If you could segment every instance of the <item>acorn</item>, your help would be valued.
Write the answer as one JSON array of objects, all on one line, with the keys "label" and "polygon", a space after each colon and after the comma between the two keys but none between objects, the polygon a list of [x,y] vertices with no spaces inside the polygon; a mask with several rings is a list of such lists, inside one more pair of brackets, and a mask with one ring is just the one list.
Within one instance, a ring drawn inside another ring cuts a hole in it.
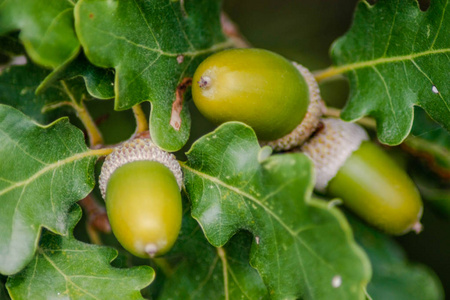
[{"label": "acorn", "polygon": [[266,50],[245,48],[247,49],[231,49],[216,53],[204,60],[198,67],[193,78],[192,94],[194,102],[200,113],[213,123],[220,124],[229,121],[240,121],[252,127],[262,144],[271,146],[275,151],[288,150],[302,144],[315,129],[323,112],[323,102],[320,97],[319,88],[312,74],[304,67],[296,63],[292,63],[281,56]]},{"label": "acorn", "polygon": [[168,252],[176,241],[181,227],[182,213],[181,189],[182,185],[182,175],[181,168],[174,156],[160,149],[149,139],[136,139],[123,143],[107,156],[101,170],[99,181],[100,190],[105,201],[108,216],[112,230],[117,239],[124,248],[134,255],[142,258],[158,256]]},{"label": "acorn", "polygon": [[314,134],[312,138],[301,147],[301,151],[309,157],[314,163],[316,180],[315,189],[319,192],[334,197],[341,198],[344,205],[368,223],[389,234],[398,235],[404,234],[412,230],[419,233],[422,227],[420,220],[423,209],[421,197],[416,187],[405,171],[398,166],[383,150],[370,141],[366,131],[357,124],[345,122],[339,119],[322,119],[323,127]]}]

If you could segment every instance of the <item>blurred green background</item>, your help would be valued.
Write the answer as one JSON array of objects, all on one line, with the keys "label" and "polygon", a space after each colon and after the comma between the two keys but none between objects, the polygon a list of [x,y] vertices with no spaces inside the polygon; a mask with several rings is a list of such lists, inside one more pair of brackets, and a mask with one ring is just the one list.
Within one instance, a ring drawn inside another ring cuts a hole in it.
[{"label": "blurred green background", "polygon": [[[329,50],[331,45],[335,39],[341,36],[347,31],[351,24],[353,12],[357,2],[352,0],[264,0],[224,0],[224,10],[239,27],[242,33],[254,47],[269,49],[283,55],[289,59],[296,61],[313,70],[323,69],[330,65]],[[412,233],[396,238],[404,247],[411,261],[423,263],[429,266],[437,273],[443,284],[447,295],[450,295],[450,221],[441,216],[428,205],[426,205],[423,218],[424,230],[419,236]],[[322,96],[329,106],[340,107],[344,105],[348,95],[348,86],[345,79],[325,83],[321,85]],[[426,172],[426,166],[417,163],[417,160],[407,156],[407,162],[410,172]],[[420,1],[421,8],[426,10],[430,1]],[[440,181],[431,174],[425,175],[432,180]]]}]

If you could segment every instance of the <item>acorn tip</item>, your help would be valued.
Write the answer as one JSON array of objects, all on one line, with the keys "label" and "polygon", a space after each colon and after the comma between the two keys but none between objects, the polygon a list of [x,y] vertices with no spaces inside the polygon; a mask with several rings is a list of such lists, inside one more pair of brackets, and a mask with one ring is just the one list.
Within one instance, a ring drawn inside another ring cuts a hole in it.
[{"label": "acorn tip", "polygon": [[423,230],[423,225],[418,221],[416,221],[411,228],[413,232],[414,231],[417,235],[418,234]]},{"label": "acorn tip", "polygon": [[149,256],[150,258],[154,258],[158,250],[158,247],[154,244],[147,244],[145,247],[145,251]]}]

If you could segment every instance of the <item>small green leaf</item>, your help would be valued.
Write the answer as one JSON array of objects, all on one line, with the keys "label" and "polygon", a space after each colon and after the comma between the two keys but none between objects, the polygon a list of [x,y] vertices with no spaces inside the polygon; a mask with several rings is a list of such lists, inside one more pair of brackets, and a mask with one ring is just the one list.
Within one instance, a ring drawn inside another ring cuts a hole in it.
[{"label": "small green leaf", "polygon": [[313,186],[312,162],[302,154],[287,154],[271,156],[260,163],[258,160],[260,149],[256,136],[251,128],[240,123],[226,123],[213,132],[197,140],[187,154],[188,162],[181,164],[185,175],[185,185],[192,203],[192,216],[198,220],[210,243],[217,247],[221,247],[238,231],[242,229],[250,231],[254,236],[250,256],[250,264],[257,269],[268,289],[271,296],[276,299],[297,298],[302,297],[306,299],[363,299],[365,287],[370,277],[370,268],[368,260],[353,240],[350,229],[342,214],[336,209],[319,200],[310,199]]},{"label": "small green leaf", "polygon": [[44,1],[26,0],[0,0],[0,35],[16,30],[21,30],[19,37],[24,45],[28,55],[38,64],[53,68],[75,57],[79,50],[79,43],[74,30],[74,25],[73,12],[74,4],[72,1],[60,0],[48,0]]},{"label": "small green leaf", "polygon": [[167,256],[176,261],[181,260],[172,274],[167,277],[159,299],[268,299],[268,292],[259,275],[249,264],[249,254],[252,235],[243,231],[236,235],[222,248],[216,248],[209,244],[197,223],[190,215],[190,211],[186,210],[183,220],[183,224],[179,238],[173,249]]},{"label": "small green leaf", "polygon": [[114,74],[112,70],[99,68],[89,63],[83,55],[79,55],[77,59],[64,64],[57,68],[45,78],[36,91],[38,94],[43,92],[48,88],[60,80],[69,79],[80,77],[84,80],[87,90],[92,97],[99,99],[110,99],[114,97]]},{"label": "small green leaf", "polygon": [[97,156],[103,154],[102,150],[89,150],[84,143],[84,137],[81,131],[69,123],[67,118],[61,119],[48,126],[40,126],[14,108],[4,105],[0,105],[0,233],[0,273],[9,275],[18,272],[30,262],[36,250],[40,232],[42,227],[61,234],[67,231],[66,214],[69,207],[75,202],[85,197],[92,189],[94,185],[93,170],[95,161]]},{"label": "small green leaf", "polygon": [[407,261],[405,254],[398,244],[391,238],[363,224],[354,217],[348,215],[348,219],[352,226],[357,242],[364,248],[370,259],[373,267],[373,276],[371,281],[368,286],[367,291],[373,300],[384,300],[388,299],[403,300],[439,300],[444,298],[443,293],[443,289],[439,280],[432,270],[422,265],[414,264]]},{"label": "small green leaf", "polygon": [[175,100],[177,86],[187,77],[191,77],[198,64],[211,53],[232,46],[232,42],[226,40],[221,30],[220,19],[221,0],[177,1],[166,0],[148,1],[104,1],[82,0],[77,3],[75,10],[76,30],[87,57],[95,65],[106,68],[115,68],[115,91],[116,97],[115,108],[119,110],[128,109],[142,101],[149,101],[153,104],[150,119],[152,139],[162,148],[169,151],[179,150],[188,140],[190,128],[190,117],[187,105],[184,105],[180,115],[181,127],[176,129],[170,125],[172,114],[172,106]]},{"label": "small green leaf", "polygon": [[0,103],[9,105],[19,110],[37,122],[46,124],[56,119],[60,115],[53,112],[41,113],[45,104],[56,103],[68,99],[67,95],[60,85],[51,85],[45,94],[41,95],[35,95],[35,92],[40,83],[49,73],[49,71],[38,67],[31,63],[21,66],[12,66],[0,72]]},{"label": "small green leaf", "polygon": [[366,1],[359,2],[351,29],[333,44],[331,55],[340,73],[345,71],[350,81],[350,99],[342,114],[342,118],[349,121],[358,119],[365,115],[369,115],[375,117],[380,141],[390,145],[399,144],[409,135],[413,121],[413,106],[418,105],[425,109],[430,116],[448,130],[450,130],[450,87],[448,83],[450,64],[450,14],[447,8],[449,0],[435,0],[430,2],[430,6],[426,12],[421,11],[416,0],[381,0],[372,6]]},{"label": "small green leaf", "polygon": [[119,269],[111,266],[110,262],[117,257],[117,251],[111,248],[97,246],[83,243],[75,239],[72,234],[73,228],[81,216],[81,210],[78,206],[74,206],[67,222],[71,226],[65,237],[45,231],[39,244],[38,252],[28,267],[21,272],[9,278],[7,283],[7,287],[12,297],[16,299],[55,299],[59,298],[70,299],[143,299],[140,293],[141,289],[150,284],[154,277],[154,272],[150,267],[144,266],[127,269]]}]

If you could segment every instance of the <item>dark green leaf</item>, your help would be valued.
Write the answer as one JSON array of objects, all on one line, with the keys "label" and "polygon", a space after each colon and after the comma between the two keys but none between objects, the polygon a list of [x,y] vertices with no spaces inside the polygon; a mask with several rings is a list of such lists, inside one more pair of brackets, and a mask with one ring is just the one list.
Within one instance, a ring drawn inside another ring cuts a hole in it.
[{"label": "dark green leaf", "polygon": [[55,299],[59,298],[70,299],[143,299],[140,293],[141,289],[150,284],[154,276],[153,270],[147,266],[137,267],[129,269],[121,269],[113,268],[109,263],[117,257],[117,251],[110,248],[82,243],[74,238],[72,234],[73,228],[81,216],[81,210],[78,206],[74,206],[67,222],[71,227],[64,237],[45,231],[39,244],[38,252],[28,267],[21,272],[9,278],[7,286],[12,296],[16,299]]},{"label": "dark green leaf", "polygon": [[431,270],[424,266],[408,262],[402,249],[389,237],[363,224],[354,217],[347,216],[352,225],[357,242],[365,249],[371,261],[373,268],[373,276],[371,281],[368,286],[367,291],[373,300],[432,300],[438,300],[444,298],[441,284],[438,278]]},{"label": "dark green leaf", "polygon": [[83,0],[78,2],[75,10],[76,30],[87,57],[95,65],[106,68],[115,68],[116,110],[127,109],[143,101],[149,101],[153,104],[150,119],[152,139],[162,148],[169,151],[179,150],[188,140],[190,128],[190,117],[186,104],[181,111],[181,127],[176,129],[170,125],[171,117],[176,116],[177,112],[172,113],[172,105],[175,100],[176,89],[183,79],[192,76],[198,64],[209,54],[232,45],[231,41],[227,41],[221,31],[220,18],[221,0],[177,1],[166,0],[144,1],[103,1]]},{"label": "dark green leaf", "polygon": [[0,0],[0,35],[15,30],[21,30],[19,37],[24,45],[28,55],[38,64],[48,67],[56,67],[68,60],[74,58],[79,50],[79,43],[74,30],[73,19],[73,11],[74,5],[73,1],[51,0],[42,1],[30,0]]},{"label": "dark green leaf", "polygon": [[449,0],[432,0],[426,13],[421,11],[416,0],[379,0],[373,7],[366,1],[359,2],[352,27],[345,36],[336,41],[332,48],[332,57],[338,69],[347,73],[350,83],[351,92],[349,101],[342,114],[342,118],[349,121],[358,119],[365,115],[373,116],[377,121],[377,126],[380,142],[392,145],[401,143],[409,133],[413,122],[413,106],[418,105],[424,108],[432,118],[450,130],[450,85],[448,84],[450,64],[450,13],[447,7]]},{"label": "dark green leaf", "polygon": [[182,165],[185,176],[185,185],[192,202],[192,214],[200,223],[210,243],[217,247],[223,246],[239,229],[246,229],[254,235],[250,256],[250,264],[258,270],[272,297],[277,299],[296,298],[302,297],[306,299],[363,299],[365,287],[370,277],[370,269],[368,260],[353,240],[350,229],[341,213],[336,208],[328,207],[323,201],[310,199],[313,186],[312,162],[302,154],[291,154],[275,155],[261,162],[258,161],[260,148],[256,137],[252,129],[240,123],[227,123],[211,133],[198,140],[187,154],[188,161]]},{"label": "dark green leaf", "polygon": [[106,151],[98,150],[90,150],[86,147],[82,132],[70,124],[66,118],[61,119],[46,127],[40,126],[14,108],[4,105],[0,105],[0,233],[0,273],[7,274],[13,274],[19,271],[29,263],[33,257],[42,226],[56,233],[63,233],[67,231],[66,216],[68,208],[75,202],[86,196],[92,189],[94,185],[93,170],[96,157]]},{"label": "dark green leaf", "polygon": [[241,232],[235,236],[222,248],[216,248],[209,244],[197,223],[190,215],[189,210],[184,214],[182,230],[174,249],[169,254],[170,258],[181,261],[172,275],[168,276],[159,299],[268,299],[268,292],[257,271],[250,266],[249,259],[250,246],[252,237],[248,232]]},{"label": "dark green leaf", "polygon": [[52,85],[44,95],[35,95],[35,91],[40,83],[50,72],[29,63],[27,65],[19,66],[12,66],[0,72],[0,103],[12,106],[19,110],[37,122],[45,124],[56,119],[57,114],[53,112],[42,113],[42,110],[45,105],[62,101],[68,99],[67,95],[60,85]]},{"label": "dark green leaf", "polygon": [[112,70],[99,68],[89,63],[83,55],[79,55],[77,59],[74,60],[62,65],[56,69],[41,83],[36,92],[41,93],[60,80],[81,77],[85,82],[87,90],[92,97],[99,99],[110,99],[114,97],[114,74]]}]

